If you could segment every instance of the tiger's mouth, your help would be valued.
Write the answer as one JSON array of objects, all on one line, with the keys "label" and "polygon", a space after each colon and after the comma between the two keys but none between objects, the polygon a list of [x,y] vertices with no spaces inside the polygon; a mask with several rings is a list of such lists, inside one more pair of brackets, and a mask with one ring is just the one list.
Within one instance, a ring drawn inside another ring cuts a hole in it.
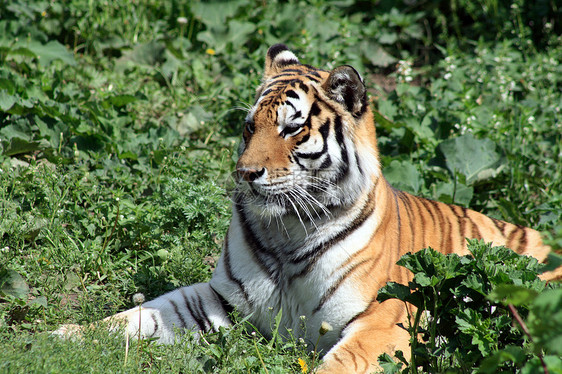
[{"label": "tiger's mouth", "polygon": [[289,214],[295,215],[301,222],[306,221],[312,222],[324,217],[330,216],[327,200],[336,195],[337,186],[328,180],[305,174],[301,172],[299,176],[287,175],[268,181],[261,179],[251,180],[239,180],[238,193],[235,201],[243,204],[253,211],[262,216],[283,216]]}]

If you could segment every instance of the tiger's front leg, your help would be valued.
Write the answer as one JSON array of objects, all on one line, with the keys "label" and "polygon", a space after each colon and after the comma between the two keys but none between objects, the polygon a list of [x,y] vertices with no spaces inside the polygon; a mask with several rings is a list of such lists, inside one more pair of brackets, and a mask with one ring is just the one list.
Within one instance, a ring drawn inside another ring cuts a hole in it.
[{"label": "tiger's front leg", "polygon": [[[207,282],[180,288],[141,305],[109,317],[103,320],[109,323],[112,329],[124,325],[126,334],[130,336],[138,336],[139,332],[142,338],[158,338],[159,343],[172,344],[176,339],[176,334],[186,331],[200,332],[215,331],[221,326],[230,326],[231,324],[224,300],[212,289]],[[81,328],[74,325],[65,325],[58,329],[55,334],[68,337],[79,334]]]},{"label": "tiger's front leg", "polygon": [[407,315],[405,305],[399,300],[388,300],[381,303],[375,302],[367,309],[353,320],[342,332],[342,337],[338,343],[328,351],[322,364],[316,374],[364,374],[377,373],[383,371],[378,362],[378,357],[384,353],[388,353],[392,357],[396,351],[401,350],[409,361],[410,352],[409,341],[410,335],[403,325],[407,326]]}]

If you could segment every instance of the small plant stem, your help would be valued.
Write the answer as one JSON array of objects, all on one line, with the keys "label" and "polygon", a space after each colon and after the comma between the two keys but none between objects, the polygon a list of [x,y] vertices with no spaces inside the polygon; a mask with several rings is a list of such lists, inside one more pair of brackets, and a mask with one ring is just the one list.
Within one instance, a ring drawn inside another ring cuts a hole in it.
[{"label": "small plant stem", "polygon": [[[517,311],[513,304],[508,304],[508,307],[513,316],[517,322],[521,327],[523,331],[530,341],[533,342],[533,340],[528,329],[526,325]],[[541,352],[540,351],[537,355],[542,364],[543,370],[545,374],[549,374],[549,372],[545,362],[544,361],[543,356]]]},{"label": "small plant stem", "polygon": [[125,349],[124,367],[125,366],[127,365],[128,358],[129,344],[129,334],[127,330],[126,334]]},{"label": "small plant stem", "polygon": [[261,355],[257,346],[256,341],[257,340],[253,339],[255,349],[259,359],[266,373],[266,374],[270,374],[269,373]]},{"label": "small plant stem", "polygon": [[415,362],[415,356],[414,352],[416,347],[417,347],[418,337],[418,330],[421,317],[421,316],[423,312],[424,311],[418,308],[416,312],[415,320],[414,321],[412,338],[411,345],[411,361],[410,368],[412,373],[417,373],[417,366]]},{"label": "small plant stem", "polygon": [[103,246],[102,247],[102,252],[105,251],[105,250],[115,231],[117,226],[120,213],[120,205],[118,200],[117,202],[117,209],[116,216],[114,222],[114,224],[110,233],[110,234],[104,242]]},{"label": "small plant stem", "polygon": [[317,353],[317,347],[319,343],[320,338],[320,334],[319,336],[316,343],[314,348],[312,360],[311,367],[313,367],[315,366],[315,362]]},{"label": "small plant stem", "polygon": [[137,355],[137,360],[141,359],[140,358],[140,349],[142,341],[141,340],[141,305],[143,304],[139,304],[138,309],[139,307],[139,317],[138,324],[139,322],[138,333],[138,338]]}]

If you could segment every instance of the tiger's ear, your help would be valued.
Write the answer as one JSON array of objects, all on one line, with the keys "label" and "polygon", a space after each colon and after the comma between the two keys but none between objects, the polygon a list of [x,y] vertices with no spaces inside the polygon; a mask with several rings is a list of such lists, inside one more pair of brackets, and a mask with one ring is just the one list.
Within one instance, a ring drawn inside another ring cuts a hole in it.
[{"label": "tiger's ear", "polygon": [[298,58],[283,44],[275,44],[269,48],[266,57],[265,69],[264,78],[268,78],[273,76],[279,74],[281,70],[290,65],[300,65]]},{"label": "tiger's ear", "polygon": [[332,70],[329,76],[322,86],[327,95],[332,99],[341,104],[355,117],[360,117],[365,111],[367,107],[367,102],[366,89],[362,79],[358,72],[353,67],[346,65],[335,68],[336,69]]}]

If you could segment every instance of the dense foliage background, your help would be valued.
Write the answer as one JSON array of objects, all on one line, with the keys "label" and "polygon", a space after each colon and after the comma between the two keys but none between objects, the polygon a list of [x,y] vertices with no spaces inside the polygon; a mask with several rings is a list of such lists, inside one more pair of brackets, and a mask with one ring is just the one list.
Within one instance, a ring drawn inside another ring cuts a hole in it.
[{"label": "dense foliage background", "polygon": [[555,0],[401,1],[160,1],[14,0],[0,3],[0,347],[2,372],[167,370],[173,372],[306,372],[319,361],[297,341],[275,344],[245,333],[243,327],[216,334],[200,345],[187,340],[178,348],[141,343],[127,360],[121,340],[98,332],[77,351],[70,342],[54,341],[45,332],[64,322],[89,323],[132,305],[129,297],[140,290],[149,298],[181,285],[209,280],[229,218],[229,189],[245,107],[252,103],[268,46],[281,41],[290,46],[305,63],[327,68],[350,63],[364,75],[377,116],[377,131],[386,176],[395,186],[427,197],[471,207],[491,216],[542,230],[555,248],[562,248],[562,25],[562,8]]}]

